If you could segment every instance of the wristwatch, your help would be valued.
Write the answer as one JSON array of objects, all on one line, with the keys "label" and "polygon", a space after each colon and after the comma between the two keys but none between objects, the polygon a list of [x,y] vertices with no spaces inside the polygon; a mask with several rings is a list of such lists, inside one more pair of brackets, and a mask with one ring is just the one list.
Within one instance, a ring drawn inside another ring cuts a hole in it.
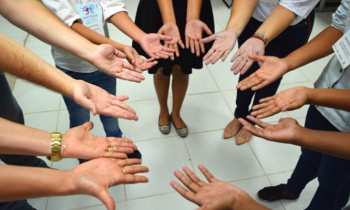
[{"label": "wristwatch", "polygon": [[51,135],[51,157],[47,157],[47,159],[54,162],[59,161],[62,159],[61,154],[62,135],[62,134],[58,132],[52,132]]}]

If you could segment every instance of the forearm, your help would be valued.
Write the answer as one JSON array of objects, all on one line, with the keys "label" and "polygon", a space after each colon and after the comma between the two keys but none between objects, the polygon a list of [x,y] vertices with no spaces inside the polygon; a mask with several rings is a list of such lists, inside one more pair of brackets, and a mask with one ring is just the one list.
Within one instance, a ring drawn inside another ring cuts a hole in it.
[{"label": "forearm", "polygon": [[286,57],[282,59],[286,62],[288,66],[288,70],[290,71],[307,64],[324,57],[332,53],[333,53],[332,45],[344,34],[341,31],[335,28],[330,26],[323,31],[314,38],[309,42],[300,48],[294,51]]},{"label": "forearm", "polygon": [[109,18],[109,21],[113,23],[116,27],[131,38],[138,43],[140,42],[141,37],[145,35],[145,32],[144,32],[137,26],[135,24],[130,18],[127,14],[126,12],[119,12]]},{"label": "forearm", "polygon": [[82,24],[78,22],[74,22],[72,26],[70,27],[74,30],[93,43],[98,44],[110,44],[114,46],[117,49],[121,51],[124,46],[123,44],[116,42],[98,33]]},{"label": "forearm", "polygon": [[323,153],[345,159],[350,159],[350,144],[349,140],[350,136],[350,133],[340,132],[323,131],[307,129],[301,127],[300,131],[298,132],[300,135],[296,141],[296,145],[317,151]]},{"label": "forearm", "polygon": [[24,47],[16,42],[10,39],[4,35],[0,33],[0,58],[1,60],[0,65],[0,69],[11,74],[29,81],[35,83],[62,94],[72,98],[72,89],[75,80],[55,68],[41,59]]},{"label": "forearm", "polygon": [[350,99],[349,94],[350,96],[350,90],[340,89],[321,89],[317,88],[317,89],[306,88],[307,93],[308,97],[308,104],[323,106],[348,111],[350,111]]},{"label": "forearm", "polygon": [[187,7],[187,15],[186,17],[187,21],[192,20],[198,20],[200,19],[200,15],[201,11],[202,3],[203,0],[188,0]]},{"label": "forearm", "polygon": [[176,21],[174,11],[173,4],[173,0],[157,0],[160,11],[162,16],[163,24],[168,23],[176,23]]},{"label": "forearm", "polygon": [[51,196],[70,195],[74,193],[74,189],[70,171],[62,171],[51,169],[35,167],[25,167],[4,165],[0,165],[0,181],[1,185],[0,192],[0,201],[3,202],[5,201],[20,200],[28,198],[33,198]]},{"label": "forearm", "polygon": [[232,31],[236,33],[237,37],[241,34],[251,17],[257,6],[258,2],[258,0],[249,0],[251,1],[243,0],[234,0],[232,6],[230,18],[228,22],[225,30],[228,31]]},{"label": "forearm", "polygon": [[234,206],[230,209],[233,210],[246,210],[250,209],[259,210],[268,210],[270,209],[262,205],[250,197],[246,192],[242,191],[243,192],[239,193],[235,203],[234,202]]},{"label": "forearm", "polygon": [[272,12],[264,22],[258,29],[256,32],[265,35],[269,41],[270,42],[271,41],[282,32],[294,21],[297,16],[297,15],[292,12],[284,7],[278,4]]},{"label": "forearm", "polygon": [[22,29],[37,37],[48,44],[55,46],[90,62],[92,58],[89,57],[89,52],[95,48],[96,46],[72,30],[67,26],[41,3],[36,0],[13,0],[9,1],[5,0],[0,0],[0,13],[13,24]]},{"label": "forearm", "polygon": [[2,131],[0,134],[0,154],[20,154],[38,156],[51,156],[51,136],[49,132],[44,131],[26,126],[19,124],[0,118],[0,130]]}]

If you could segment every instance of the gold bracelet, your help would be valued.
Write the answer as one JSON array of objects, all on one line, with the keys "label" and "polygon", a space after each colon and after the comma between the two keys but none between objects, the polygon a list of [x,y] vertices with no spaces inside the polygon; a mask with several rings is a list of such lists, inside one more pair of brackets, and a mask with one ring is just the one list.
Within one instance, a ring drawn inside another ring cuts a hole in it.
[{"label": "gold bracelet", "polygon": [[62,134],[58,132],[52,132],[51,135],[51,157],[47,157],[47,159],[54,162],[59,161],[62,159],[61,154],[62,135]]}]

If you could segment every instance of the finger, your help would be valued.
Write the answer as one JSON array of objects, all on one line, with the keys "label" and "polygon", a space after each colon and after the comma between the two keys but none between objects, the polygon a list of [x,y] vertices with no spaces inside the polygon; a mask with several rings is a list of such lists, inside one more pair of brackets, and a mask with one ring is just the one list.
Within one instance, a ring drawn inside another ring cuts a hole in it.
[{"label": "finger", "polygon": [[122,109],[118,107],[112,106],[110,107],[101,110],[100,109],[98,113],[101,114],[114,117],[119,118],[130,120],[134,120],[137,121],[138,119],[138,118],[132,109],[132,111]]},{"label": "finger", "polygon": [[189,47],[189,43],[190,41],[188,37],[186,36],[185,40],[186,48],[187,50]]},{"label": "finger", "polygon": [[91,111],[94,116],[97,114],[99,114],[97,110],[96,104],[91,101],[85,94],[84,97],[83,97],[78,101],[76,101],[78,104]]},{"label": "finger", "polygon": [[203,173],[206,178],[210,183],[215,181],[219,181],[203,166],[204,165],[199,165],[198,167],[202,173]]},{"label": "finger", "polygon": [[209,35],[212,35],[212,32],[206,24],[204,24],[203,27],[204,31]]},{"label": "finger", "polygon": [[243,128],[250,132],[254,135],[256,136],[263,137],[263,130],[252,125],[248,122],[245,120],[241,118],[238,119],[240,123],[245,127]]},{"label": "finger", "polygon": [[[214,50],[211,48],[203,58],[203,60],[207,60],[212,54],[213,52],[214,54]],[[206,63],[207,65],[207,62]]]},{"label": "finger", "polygon": [[[164,34],[164,30],[163,27],[159,29],[157,33],[160,35],[166,37],[162,34]],[[171,37],[171,40],[164,40],[167,41],[171,41],[172,39]]]},{"label": "finger", "polygon": [[233,69],[234,74],[236,75],[241,72],[241,71],[245,65],[246,64],[246,60],[242,59],[236,67],[237,68]]},{"label": "finger", "polygon": [[[173,45],[174,50],[175,48],[175,53],[176,57],[179,57],[180,56],[178,46],[176,43],[175,45]],[[172,56],[172,60],[174,60],[174,56]]]},{"label": "finger", "polygon": [[94,126],[93,122],[89,121],[85,123],[81,126],[85,129],[83,130],[90,131]]},{"label": "finger", "polygon": [[205,47],[204,43],[199,42],[199,43],[201,50],[202,54],[206,53],[205,52]]},{"label": "finger", "polygon": [[190,41],[190,45],[191,53],[194,54],[195,54],[194,40],[191,39]]},{"label": "finger", "polygon": [[231,59],[231,62],[234,62],[241,54],[239,50],[238,50]]},{"label": "finger", "polygon": [[201,40],[202,43],[208,43],[215,40],[216,39],[216,35],[214,35],[216,34],[212,35]]},{"label": "finger", "polygon": [[194,42],[194,45],[197,57],[199,57],[201,52],[200,49],[199,43],[196,39]]},{"label": "finger", "polygon": [[138,82],[139,83],[143,80],[145,79],[143,75],[140,74],[135,72],[128,69],[123,69],[123,72],[119,73],[114,73],[116,74],[112,75],[118,78],[130,81]]},{"label": "finger", "polygon": [[110,98],[113,100],[124,101],[129,99],[129,97],[127,95],[117,96],[110,94]]},{"label": "finger", "polygon": [[200,179],[187,167],[183,167],[183,170],[186,174],[191,180],[193,182],[200,186],[203,186],[208,184],[206,183]]},{"label": "finger", "polygon": [[156,52],[158,53],[154,53],[157,55],[158,59],[166,59],[170,56],[168,56],[160,52]]},{"label": "finger", "polygon": [[132,184],[141,183],[145,183],[149,182],[148,178],[144,176],[139,175],[135,175],[127,174],[126,176],[125,174],[125,179],[123,183],[126,184]]},{"label": "finger", "polygon": [[176,182],[173,181],[170,183],[173,188],[182,196],[186,199],[192,202],[196,203],[195,198],[195,193],[193,193],[193,192],[186,189]]},{"label": "finger", "polygon": [[139,173],[145,173],[149,171],[148,167],[140,165],[138,166],[134,166],[135,165],[131,166],[124,166],[125,171],[126,169],[126,174],[129,175],[133,175]]},{"label": "finger", "polygon": [[246,117],[251,121],[256,124],[260,127],[262,128],[266,128],[269,124],[262,121],[252,116],[247,115],[249,116]]},{"label": "finger", "polygon": [[271,101],[275,100],[276,96],[275,95],[273,96],[267,97],[259,100],[259,103],[262,103]]},{"label": "finger", "polygon": [[198,192],[199,188],[201,188],[197,184],[193,182],[187,177],[182,173],[180,171],[176,170],[174,173],[175,176],[189,189],[193,192],[195,193]]},{"label": "finger", "polygon": [[118,50],[115,49],[114,53],[115,51],[114,55],[115,53],[116,57],[121,58],[126,58],[126,55],[122,52]]},{"label": "finger", "polygon": [[211,63],[214,64],[218,61],[223,54],[223,51],[218,51],[216,55],[213,59]]},{"label": "finger", "polygon": [[241,71],[241,74],[243,74],[250,68],[253,63],[253,61],[252,60],[248,60],[247,62]]},{"label": "finger", "polygon": [[230,52],[230,50],[226,50],[225,52],[224,50],[224,53],[222,57],[222,61],[225,61],[228,56]]},{"label": "finger", "polygon": [[216,50],[215,53],[214,51],[208,59],[207,58],[206,64],[209,63],[213,63],[214,58],[217,56],[218,52]]},{"label": "finger", "polygon": [[180,48],[185,49],[185,47],[181,39],[179,39],[178,44],[182,47]]},{"label": "finger", "polygon": [[265,56],[254,55],[252,54],[248,54],[248,58],[261,63],[264,63],[266,59]]},{"label": "finger", "polygon": [[108,210],[115,210],[115,204],[114,200],[110,194],[109,194],[108,190],[104,189],[105,190],[99,191],[97,192],[99,193],[94,196],[98,198],[98,199],[102,201],[102,203],[106,206]]},{"label": "finger", "polygon": [[137,159],[133,158],[135,159],[119,160],[115,160],[113,161],[117,163],[115,164],[117,164],[121,167],[127,166],[138,165],[139,165],[143,162],[139,159]]},{"label": "finger", "polygon": [[[159,34],[159,38],[160,40],[167,41],[172,41],[172,37]],[[160,29],[158,32],[159,33]]]},{"label": "finger", "polygon": [[107,137],[107,140],[110,142],[116,142],[114,141],[119,142],[124,142],[133,143],[133,141],[132,140],[127,138],[113,137]]},{"label": "finger", "polygon": [[131,64],[123,61],[122,63],[122,67],[130,70],[135,70],[134,66]]}]

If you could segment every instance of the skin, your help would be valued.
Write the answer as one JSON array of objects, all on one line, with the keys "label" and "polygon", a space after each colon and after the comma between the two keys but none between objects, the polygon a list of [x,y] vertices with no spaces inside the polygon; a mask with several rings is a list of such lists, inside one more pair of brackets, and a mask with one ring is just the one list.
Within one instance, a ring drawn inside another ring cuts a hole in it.
[{"label": "skin", "polygon": [[183,170],[186,175],[177,170],[173,173],[188,189],[185,188],[173,181],[169,184],[181,195],[188,200],[200,206],[197,210],[244,210],[251,209],[264,210],[268,209],[255,201],[246,193],[242,190],[235,186],[225,182],[218,180],[203,166],[199,165],[198,167],[207,179],[209,183],[207,183],[199,179],[189,168],[183,166]]},{"label": "skin", "polygon": [[333,53],[332,45],[343,35],[343,32],[335,28],[330,26],[323,31],[314,38],[309,42],[300,48],[291,53],[286,57],[281,59],[276,57],[270,56],[261,56],[249,55],[250,58],[263,64],[259,67],[261,68],[245,79],[238,83],[237,88],[242,90],[242,91],[250,88],[253,90],[257,90],[262,88],[270,84],[278,79],[288,72],[319,59],[329,55],[329,54]]},{"label": "skin", "polygon": [[60,93],[72,99],[85,108],[91,110],[94,115],[98,114],[102,114],[115,117],[133,120],[137,120],[138,119],[134,110],[133,110],[122,102],[129,98],[126,96],[115,96],[111,95],[104,90],[88,83],[81,81],[75,80],[65,74],[44,61],[22,46],[0,33],[0,39],[2,40],[0,43],[0,58],[7,58],[5,59],[1,59],[0,65],[0,69],[14,75],[45,87],[52,90]]},{"label": "skin", "polygon": [[[108,210],[115,210],[115,201],[108,192],[108,188],[120,184],[131,184],[148,182],[148,178],[135,174],[148,172],[148,168],[144,166],[139,166],[142,161],[135,159],[120,160],[112,158],[98,158],[79,165],[71,170],[57,170],[35,167],[22,167],[16,166],[0,165],[1,174],[0,175],[0,181],[2,184],[0,191],[0,202],[18,200],[29,198],[34,198],[48,196],[60,196],[82,194],[94,196],[102,201]],[[124,174],[122,168],[126,170],[127,174]]]},{"label": "skin", "polygon": [[[88,132],[93,128],[93,122],[87,122],[84,124],[68,130],[66,133],[62,134],[62,141],[65,147],[61,146],[61,156],[64,158],[75,158],[90,159],[102,157],[125,158],[127,157],[125,153],[133,153],[137,148],[131,140],[123,138],[107,137],[97,137]],[[0,154],[19,154],[30,155],[51,156],[51,134],[52,133],[11,122],[0,117],[0,127],[3,131],[0,135]],[[107,148],[111,146],[114,148],[115,152],[109,152]],[[30,141],[30,144],[25,143]]]}]

